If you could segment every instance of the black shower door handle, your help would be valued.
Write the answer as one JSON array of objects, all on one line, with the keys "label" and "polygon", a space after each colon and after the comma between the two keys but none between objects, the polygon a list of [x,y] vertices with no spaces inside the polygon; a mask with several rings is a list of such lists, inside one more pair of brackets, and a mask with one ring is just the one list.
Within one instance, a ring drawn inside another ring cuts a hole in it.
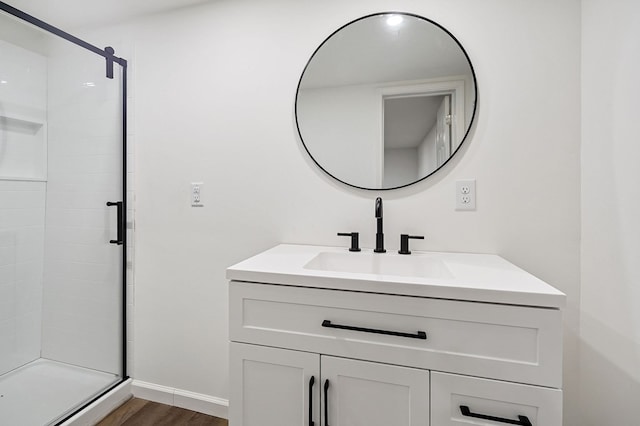
[{"label": "black shower door handle", "polygon": [[497,417],[481,414],[471,412],[470,408],[461,404],[460,409],[463,416],[488,420],[501,423],[518,425],[523,426],[532,426],[532,424],[528,417],[521,415],[518,416],[519,420],[515,420]]},{"label": "black shower door handle", "polygon": [[124,217],[123,204],[122,200],[117,202],[107,202],[106,205],[110,207],[115,205],[117,208],[117,239],[108,241],[112,244],[122,245],[124,240],[123,239],[123,235],[125,231],[124,228]]}]

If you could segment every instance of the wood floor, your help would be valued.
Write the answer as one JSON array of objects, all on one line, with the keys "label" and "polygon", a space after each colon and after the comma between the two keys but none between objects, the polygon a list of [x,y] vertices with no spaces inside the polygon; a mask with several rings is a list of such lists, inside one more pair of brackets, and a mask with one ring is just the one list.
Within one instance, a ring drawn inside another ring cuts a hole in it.
[{"label": "wood floor", "polygon": [[148,401],[136,398],[132,398],[114,411],[95,426],[209,426],[228,426],[227,420],[180,408]]}]

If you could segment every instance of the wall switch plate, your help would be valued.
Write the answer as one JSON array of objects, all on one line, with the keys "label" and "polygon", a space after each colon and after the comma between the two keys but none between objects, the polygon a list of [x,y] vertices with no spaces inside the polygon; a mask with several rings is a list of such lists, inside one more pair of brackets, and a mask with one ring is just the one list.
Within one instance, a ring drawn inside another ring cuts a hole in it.
[{"label": "wall switch plate", "polygon": [[203,202],[202,193],[203,183],[201,182],[195,182],[191,183],[191,206],[194,207],[202,207],[204,206]]},{"label": "wall switch plate", "polygon": [[476,181],[473,179],[468,179],[466,180],[460,180],[456,181],[456,210],[461,211],[476,210]]}]

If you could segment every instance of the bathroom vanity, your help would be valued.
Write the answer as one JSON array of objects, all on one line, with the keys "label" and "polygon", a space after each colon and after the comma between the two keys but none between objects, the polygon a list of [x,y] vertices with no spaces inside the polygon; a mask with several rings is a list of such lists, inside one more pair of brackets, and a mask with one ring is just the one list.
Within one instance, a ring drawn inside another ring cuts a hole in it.
[{"label": "bathroom vanity", "polygon": [[507,424],[545,426],[562,425],[562,310],[566,298],[561,292],[496,255],[416,252],[407,257],[393,253],[377,254],[368,249],[354,254],[342,248],[294,245],[279,245],[229,268],[230,350],[230,426],[309,426],[384,425],[407,426],[492,425]]}]

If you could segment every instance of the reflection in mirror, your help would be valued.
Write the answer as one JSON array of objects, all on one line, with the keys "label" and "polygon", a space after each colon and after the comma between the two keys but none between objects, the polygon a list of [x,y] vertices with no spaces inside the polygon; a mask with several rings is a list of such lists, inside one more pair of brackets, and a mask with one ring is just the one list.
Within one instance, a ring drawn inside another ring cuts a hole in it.
[{"label": "reflection in mirror", "polygon": [[476,97],[475,75],[466,53],[456,39],[439,25],[422,17],[401,13],[382,13],[361,18],[342,27],[323,42],[310,59],[300,79],[296,100],[296,121],[303,144],[315,162],[327,173],[343,183],[366,189],[392,189],[412,184],[432,174],[455,154],[469,130],[475,113]]}]

